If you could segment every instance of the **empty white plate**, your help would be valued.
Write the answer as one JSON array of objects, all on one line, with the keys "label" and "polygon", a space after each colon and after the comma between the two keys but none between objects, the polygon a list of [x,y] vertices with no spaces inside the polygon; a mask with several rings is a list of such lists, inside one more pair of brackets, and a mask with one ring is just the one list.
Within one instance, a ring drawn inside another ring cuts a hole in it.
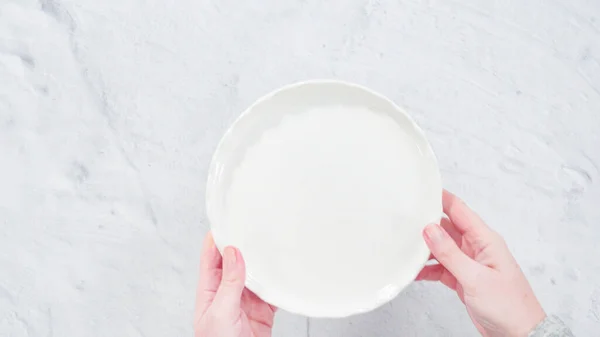
[{"label": "empty white plate", "polygon": [[314,317],[341,317],[372,310],[390,300],[414,279],[430,255],[421,234],[425,224],[440,221],[442,187],[435,157],[423,133],[407,114],[385,97],[358,85],[329,80],[303,82],[284,87],[258,100],[233,124],[221,141],[211,163],[207,189],[207,211],[217,246],[221,249],[228,245],[239,247],[247,265],[247,287],[264,300],[287,311]]}]

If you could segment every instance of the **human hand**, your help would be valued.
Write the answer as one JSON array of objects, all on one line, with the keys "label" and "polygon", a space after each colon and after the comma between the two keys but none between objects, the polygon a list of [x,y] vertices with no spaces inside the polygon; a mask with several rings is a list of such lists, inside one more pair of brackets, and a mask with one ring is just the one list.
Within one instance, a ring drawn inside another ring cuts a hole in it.
[{"label": "human hand", "polygon": [[438,264],[425,266],[418,276],[417,280],[439,281],[456,292],[464,304],[471,319],[480,333],[486,337],[505,336],[527,336],[546,316],[531,287],[501,236],[492,230],[462,201],[448,191],[443,191],[443,209],[449,219],[443,218],[440,225],[428,225],[424,231],[424,238]]},{"label": "human hand", "polygon": [[200,277],[197,290],[196,305],[194,320],[195,337],[270,337],[276,308],[266,303],[245,287],[245,264],[239,250],[233,247],[226,247],[222,258],[215,244],[211,232],[205,237],[200,264]]}]

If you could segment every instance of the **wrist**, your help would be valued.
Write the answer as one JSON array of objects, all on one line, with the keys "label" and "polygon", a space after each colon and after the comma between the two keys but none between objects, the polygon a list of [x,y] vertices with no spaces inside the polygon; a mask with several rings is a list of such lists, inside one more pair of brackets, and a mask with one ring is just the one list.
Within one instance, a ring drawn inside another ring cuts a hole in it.
[{"label": "wrist", "polygon": [[528,312],[525,316],[523,320],[518,324],[510,335],[516,337],[525,337],[529,336],[532,331],[541,323],[545,320],[547,316],[543,309],[539,305],[538,307]]}]

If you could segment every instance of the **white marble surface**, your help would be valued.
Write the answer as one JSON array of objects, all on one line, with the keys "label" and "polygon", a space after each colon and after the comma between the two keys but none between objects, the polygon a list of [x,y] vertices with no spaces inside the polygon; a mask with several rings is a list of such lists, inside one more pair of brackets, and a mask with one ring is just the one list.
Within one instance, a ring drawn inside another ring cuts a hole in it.
[{"label": "white marble surface", "polygon": [[[462,196],[505,236],[548,312],[559,314],[580,337],[600,330],[600,27],[600,3],[596,0],[557,0],[487,1],[465,0],[365,0],[331,1],[309,0],[232,1],[184,0],[0,0],[0,336],[190,336],[193,301],[201,239],[209,226],[204,215],[204,187],[209,159],[221,135],[242,109],[259,96],[285,83],[316,77],[345,79],[372,87],[406,107],[426,131],[438,155],[445,186]],[[278,315],[274,336],[475,336],[467,315],[454,295],[435,284],[415,284],[391,303],[370,314],[342,320],[309,320],[283,313]]]}]

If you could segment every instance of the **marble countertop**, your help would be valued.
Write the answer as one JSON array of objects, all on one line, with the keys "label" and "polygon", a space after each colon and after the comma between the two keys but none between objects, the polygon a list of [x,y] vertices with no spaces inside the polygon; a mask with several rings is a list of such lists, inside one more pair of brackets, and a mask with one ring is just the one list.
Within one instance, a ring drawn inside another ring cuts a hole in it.
[{"label": "marble countertop", "polygon": [[[402,104],[425,130],[439,158],[445,187],[459,194],[498,231],[503,234],[548,312],[557,314],[581,336],[600,330],[600,89],[600,2],[595,0],[501,1],[445,0],[366,0],[332,1],[306,0],[255,1],[207,0],[1,0],[0,5],[0,336],[190,336],[200,243],[209,226],[204,214],[204,189],[209,160],[222,134],[239,113],[258,97],[282,85],[308,78],[336,78],[366,85]],[[458,299],[440,285],[416,283],[392,302],[369,314],[341,320],[312,320],[284,313],[278,314],[274,336],[476,336],[467,314]]]}]

